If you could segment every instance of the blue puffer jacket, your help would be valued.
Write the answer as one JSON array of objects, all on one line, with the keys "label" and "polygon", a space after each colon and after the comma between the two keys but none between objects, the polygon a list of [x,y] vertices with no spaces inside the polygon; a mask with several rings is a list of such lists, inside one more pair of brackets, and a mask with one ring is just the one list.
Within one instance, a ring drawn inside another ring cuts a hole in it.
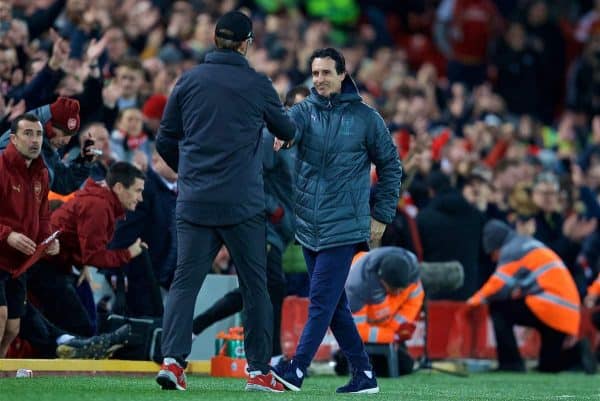
[{"label": "blue puffer jacket", "polygon": [[[296,123],[297,164],[295,212],[296,216],[296,238],[303,246],[315,251],[333,247],[367,241],[370,237],[370,217],[385,223],[391,223],[395,214],[399,193],[402,169],[396,148],[382,118],[374,109],[363,103],[354,82],[348,75],[343,82],[341,93],[329,98],[321,97],[313,87],[311,95],[306,100],[290,109],[290,114]],[[375,164],[379,180],[374,192],[373,210],[369,208],[371,162]]]}]

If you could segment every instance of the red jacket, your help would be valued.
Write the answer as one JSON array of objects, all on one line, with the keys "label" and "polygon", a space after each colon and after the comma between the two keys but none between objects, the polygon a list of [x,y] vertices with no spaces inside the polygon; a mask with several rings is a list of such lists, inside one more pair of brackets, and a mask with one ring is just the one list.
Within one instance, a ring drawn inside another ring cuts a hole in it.
[{"label": "red jacket", "polygon": [[28,169],[25,160],[11,142],[0,156],[0,269],[9,272],[16,270],[28,257],[8,245],[7,238],[12,231],[20,233],[39,243],[50,235],[50,214],[48,204],[49,181],[47,169],[41,156],[33,160]]},{"label": "red jacket", "polygon": [[114,234],[116,220],[125,216],[125,211],[117,197],[110,188],[98,184],[88,178],[83,189],[76,192],[73,198],[54,211],[51,217],[52,230],[61,230],[60,241],[60,254],[52,258],[52,264],[63,266],[66,270],[70,270],[71,266],[82,267],[86,265],[90,265],[100,268],[117,268],[127,263],[131,258],[128,249],[108,250],[107,246]]}]

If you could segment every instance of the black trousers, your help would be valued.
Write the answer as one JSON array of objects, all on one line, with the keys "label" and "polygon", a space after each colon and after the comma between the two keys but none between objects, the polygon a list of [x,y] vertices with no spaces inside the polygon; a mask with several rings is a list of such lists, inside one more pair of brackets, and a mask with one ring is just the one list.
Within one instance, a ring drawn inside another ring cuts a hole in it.
[{"label": "black trousers", "polygon": [[[268,245],[267,248],[267,287],[273,310],[273,331],[272,356],[281,355],[281,317],[282,305],[286,292],[286,282],[282,267],[282,253],[278,248]],[[193,325],[193,333],[198,335],[213,324],[242,310],[243,303],[241,290],[238,288],[227,293],[206,310],[194,318]]]},{"label": "black trousers", "polygon": [[61,329],[50,322],[42,315],[40,311],[28,302],[25,308],[25,313],[21,318],[19,337],[29,342],[38,352],[40,358],[56,358],[57,338],[67,332]]},{"label": "black trousers", "polygon": [[490,302],[489,308],[496,338],[499,369],[514,370],[525,370],[525,365],[519,352],[513,329],[515,325],[536,328],[541,335],[541,346],[539,355],[538,370],[544,372],[557,372],[573,367],[581,360],[581,351],[578,344],[570,349],[563,350],[563,343],[567,335],[550,327],[537,318],[522,300],[513,300]]},{"label": "black trousers", "polygon": [[264,212],[253,217],[239,224],[227,226],[201,226],[177,218],[178,251],[176,269],[173,282],[168,294],[163,321],[162,350],[164,356],[175,358],[182,364],[191,351],[193,311],[198,293],[217,253],[222,244],[226,244],[237,270],[243,302],[242,320],[244,327],[245,349],[249,370],[268,373],[272,345],[273,314],[266,283],[266,226]]},{"label": "black trousers", "polygon": [[78,294],[76,288],[76,282],[77,278],[74,275],[65,273],[62,269],[43,263],[38,263],[28,273],[28,289],[39,302],[41,311],[48,320],[59,327],[74,335],[85,337],[94,336],[95,326],[91,321],[89,315]]}]

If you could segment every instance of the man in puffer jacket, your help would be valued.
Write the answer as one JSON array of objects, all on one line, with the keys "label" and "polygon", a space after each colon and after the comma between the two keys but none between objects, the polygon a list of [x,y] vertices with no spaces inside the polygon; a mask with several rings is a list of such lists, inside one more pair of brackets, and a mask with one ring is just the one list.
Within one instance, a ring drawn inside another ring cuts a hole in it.
[{"label": "man in puffer jacket", "polygon": [[[353,256],[369,240],[376,242],[381,238],[386,225],[393,220],[398,199],[402,171],[397,152],[382,118],[375,110],[362,102],[355,84],[345,70],[345,62],[341,53],[333,48],[315,50],[310,59],[314,84],[308,99],[289,109],[298,129],[293,142],[297,147],[295,210],[296,216],[296,238],[302,246],[310,277],[310,303],[308,320],[292,360],[280,362],[274,369],[274,375],[290,390],[299,391],[307,369],[329,326],[353,368],[352,378],[348,384],[337,389],[337,393],[377,393],[379,389],[362,341],[352,318],[344,288]],[[371,162],[375,164],[379,180],[373,194],[373,208],[369,207]],[[276,146],[289,147],[292,143],[277,142]]]}]

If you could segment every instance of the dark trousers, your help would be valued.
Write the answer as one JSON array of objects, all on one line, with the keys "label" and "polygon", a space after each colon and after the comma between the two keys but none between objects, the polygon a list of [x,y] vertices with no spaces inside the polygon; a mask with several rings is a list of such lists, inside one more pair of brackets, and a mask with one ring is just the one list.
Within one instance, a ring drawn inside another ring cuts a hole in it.
[{"label": "dark trousers", "polygon": [[96,324],[92,324],[89,314],[81,300],[76,288],[76,282],[77,278],[74,275],[66,273],[59,268],[41,263],[34,266],[28,273],[28,287],[30,291],[39,303],[41,311],[48,320],[59,327],[74,335],[86,337],[93,336],[95,333]]},{"label": "dark trousers", "polygon": [[[273,332],[272,355],[281,355],[281,313],[283,300],[286,292],[285,278],[282,267],[282,252],[277,248],[269,245],[267,248],[267,287],[273,310]],[[213,324],[242,310],[243,304],[241,290],[238,288],[231,291],[218,300],[204,312],[194,318],[193,325],[193,333],[199,334]]]},{"label": "dark trousers", "polygon": [[570,349],[563,350],[563,343],[567,335],[550,327],[537,318],[522,300],[513,300],[490,302],[489,307],[497,343],[497,356],[500,369],[517,370],[524,370],[524,363],[519,352],[513,329],[515,325],[530,327],[537,329],[541,337],[541,346],[539,355],[538,370],[545,372],[556,372],[567,369],[577,364],[581,358],[581,352],[578,344]]},{"label": "dark trousers", "polygon": [[357,245],[348,245],[323,250],[316,252],[303,248],[305,258],[310,278],[309,307],[308,320],[303,330],[294,358],[302,368],[307,368],[310,364],[324,337],[329,325],[340,347],[341,350],[355,370],[372,370],[368,357],[349,308],[344,288],[349,271],[352,259],[357,249]]},{"label": "dark trousers", "polygon": [[57,338],[62,335],[67,333],[50,322],[42,315],[40,311],[28,302],[26,305],[25,313],[21,318],[19,337],[29,342],[35,349],[38,353],[38,357],[43,358],[56,358]]},{"label": "dark trousers", "polygon": [[177,223],[178,248],[177,265],[173,282],[168,295],[163,321],[162,352],[165,357],[174,357],[182,364],[191,350],[193,312],[197,295],[217,253],[222,244],[226,245],[236,267],[244,306],[242,313],[246,357],[250,371],[268,372],[271,352],[273,320],[272,309],[266,285],[266,227],[264,214],[261,213],[239,224],[228,226],[204,226],[196,225],[178,218]]}]

